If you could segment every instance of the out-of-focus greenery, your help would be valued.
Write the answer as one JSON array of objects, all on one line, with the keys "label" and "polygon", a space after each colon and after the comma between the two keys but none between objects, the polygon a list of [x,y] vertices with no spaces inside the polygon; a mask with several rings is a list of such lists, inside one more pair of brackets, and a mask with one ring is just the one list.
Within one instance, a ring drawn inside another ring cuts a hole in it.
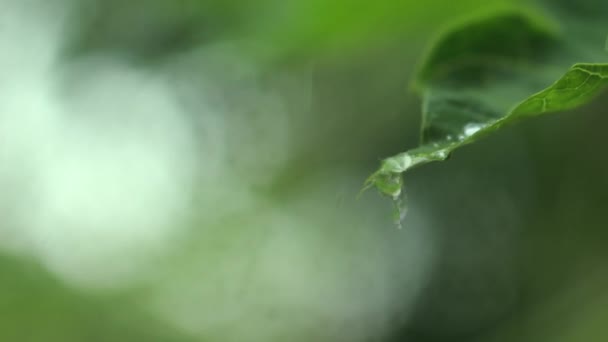
[{"label": "out-of-focus greenery", "polygon": [[[409,212],[400,231],[392,223],[390,202],[370,192],[355,200],[362,183],[380,159],[417,145],[421,118],[419,100],[406,89],[432,38],[450,24],[532,5],[530,1],[346,1],[188,1],[58,1],[51,6],[41,0],[2,0],[4,25],[0,25],[0,78],[7,80],[0,95],[0,241],[0,341],[432,341],[604,341],[608,336],[606,302],[608,296],[606,208],[608,204],[608,155],[603,152],[606,122],[604,96],[571,113],[559,113],[503,129],[481,142],[459,150],[449,161],[413,170],[408,177]],[[570,3],[569,11],[602,18],[602,7],[593,7],[593,1]],[[56,42],[45,35],[55,28],[47,23],[64,16]],[[47,63],[45,46],[56,48],[58,59]]]},{"label": "out-of-focus greenery", "polygon": [[134,307],[133,302],[126,294],[110,301],[101,297],[93,297],[66,286],[50,275],[36,263],[26,259],[20,259],[4,254],[1,260],[2,280],[0,287],[0,320],[1,324],[0,339],[6,341],[110,341],[118,340],[125,341],[190,341],[191,339],[183,337],[161,321]]}]

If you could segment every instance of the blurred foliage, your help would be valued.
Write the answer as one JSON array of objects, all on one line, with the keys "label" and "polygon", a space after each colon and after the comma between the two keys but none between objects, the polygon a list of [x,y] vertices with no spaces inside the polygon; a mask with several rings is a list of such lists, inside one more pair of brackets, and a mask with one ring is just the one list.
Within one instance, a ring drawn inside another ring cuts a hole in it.
[{"label": "blurred foliage", "polygon": [[[383,158],[415,145],[419,138],[420,102],[405,90],[429,40],[448,24],[517,10],[532,1],[430,0],[426,1],[270,0],[247,1],[65,0],[70,14],[65,28],[61,64],[75,63],[81,71],[92,65],[78,62],[101,55],[129,62],[137,71],[168,73],[183,102],[204,112],[208,103],[221,107],[223,126],[203,115],[194,122],[204,128],[209,164],[225,156],[231,171],[200,180],[184,236],[166,243],[176,245],[168,257],[152,256],[154,275],[146,284],[111,290],[81,288],[51,271],[40,255],[6,254],[0,258],[0,341],[385,341],[441,342],[446,341],[604,341],[608,336],[606,302],[608,294],[606,208],[608,204],[608,156],[603,150],[607,121],[605,96],[571,113],[560,113],[499,130],[483,142],[461,150],[450,161],[411,171],[407,182],[411,208],[402,231],[393,228],[386,203],[370,193],[355,204],[354,199],[363,178]],[[605,18],[605,4],[589,0],[578,2],[554,0],[566,6],[565,13],[581,13],[582,20],[570,28],[575,35],[585,30],[587,17]],[[215,146],[212,133],[228,135],[227,145]],[[73,76],[61,80],[78,90],[81,85]],[[492,40],[492,47],[503,48],[504,40]],[[513,98],[498,96],[508,106]],[[105,81],[91,76],[93,85]],[[2,241],[11,237],[0,230]],[[16,69],[28,70],[26,61]],[[133,255],[145,255],[138,247]]]},{"label": "blurred foliage", "polygon": [[109,301],[101,296],[91,296],[80,292],[61,283],[45,270],[30,260],[3,255],[0,258],[0,267],[2,278],[0,285],[0,340],[29,342],[46,341],[165,341],[187,342],[191,340],[172,330],[169,326],[134,308],[134,303],[128,296],[122,295]]},{"label": "blurred foliage", "polygon": [[431,0],[426,2],[385,0],[372,2],[360,0],[353,1],[343,0],[325,1],[321,0],[303,1],[257,0],[248,1],[183,0],[170,2],[159,0],[118,1],[85,0],[75,2],[71,25],[73,37],[70,50],[83,53],[95,49],[119,51],[128,55],[146,59],[169,55],[173,52],[221,40],[244,42],[243,53],[264,56],[273,60],[287,58],[306,59],[317,56],[321,53],[337,55],[368,48],[406,35],[410,39],[421,39],[420,34],[460,14],[492,11],[512,6],[522,0],[495,0],[491,1],[467,0],[457,2],[442,0]]}]

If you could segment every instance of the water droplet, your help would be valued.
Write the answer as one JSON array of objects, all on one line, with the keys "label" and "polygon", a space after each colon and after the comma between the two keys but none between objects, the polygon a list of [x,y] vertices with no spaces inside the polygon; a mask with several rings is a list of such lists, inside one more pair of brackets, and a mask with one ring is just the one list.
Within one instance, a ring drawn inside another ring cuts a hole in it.
[{"label": "water droplet", "polygon": [[467,138],[468,137],[476,133],[480,130],[486,126],[484,124],[474,123],[470,123],[464,126],[464,134]]},{"label": "water droplet", "polygon": [[398,190],[393,193],[392,192],[392,197],[394,201],[398,201],[400,197],[402,191],[403,190],[399,189]]},{"label": "water droplet", "polygon": [[436,158],[442,159],[446,159],[448,155],[448,152],[444,149],[440,150],[439,150],[433,153],[433,157]]},{"label": "water droplet", "polygon": [[403,222],[407,216],[408,208],[407,203],[407,199],[403,191],[398,195],[393,197],[393,215],[394,223],[398,229],[403,229]]},{"label": "water droplet", "polygon": [[383,163],[383,168],[385,172],[399,173],[403,172],[412,166],[412,158],[408,153],[403,153],[396,156],[386,159]]}]

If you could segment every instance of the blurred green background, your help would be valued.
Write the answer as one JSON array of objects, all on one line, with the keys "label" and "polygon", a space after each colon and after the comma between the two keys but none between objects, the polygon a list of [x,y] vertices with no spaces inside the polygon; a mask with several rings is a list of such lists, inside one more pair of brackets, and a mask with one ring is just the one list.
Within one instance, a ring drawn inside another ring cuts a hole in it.
[{"label": "blurred green background", "polygon": [[416,67],[437,34],[455,21],[533,4],[529,1],[363,0],[256,1],[68,0],[0,0],[0,34],[0,230],[0,341],[510,341],[605,341],[608,336],[608,230],[608,155],[604,150],[606,96],[581,109],[524,122],[456,152],[449,161],[414,170],[406,179],[410,206],[402,231],[392,223],[390,201],[371,192],[355,199],[364,179],[382,158],[415,146],[419,140],[420,100],[407,90]]}]

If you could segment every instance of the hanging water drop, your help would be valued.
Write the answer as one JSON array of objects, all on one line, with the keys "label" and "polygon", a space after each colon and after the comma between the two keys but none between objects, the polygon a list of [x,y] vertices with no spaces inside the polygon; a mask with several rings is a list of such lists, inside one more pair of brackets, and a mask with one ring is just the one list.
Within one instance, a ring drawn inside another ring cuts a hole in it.
[{"label": "hanging water drop", "polygon": [[403,222],[407,215],[408,209],[407,202],[407,198],[404,191],[401,191],[399,195],[393,197],[393,217],[394,223],[398,229],[403,229]]}]

